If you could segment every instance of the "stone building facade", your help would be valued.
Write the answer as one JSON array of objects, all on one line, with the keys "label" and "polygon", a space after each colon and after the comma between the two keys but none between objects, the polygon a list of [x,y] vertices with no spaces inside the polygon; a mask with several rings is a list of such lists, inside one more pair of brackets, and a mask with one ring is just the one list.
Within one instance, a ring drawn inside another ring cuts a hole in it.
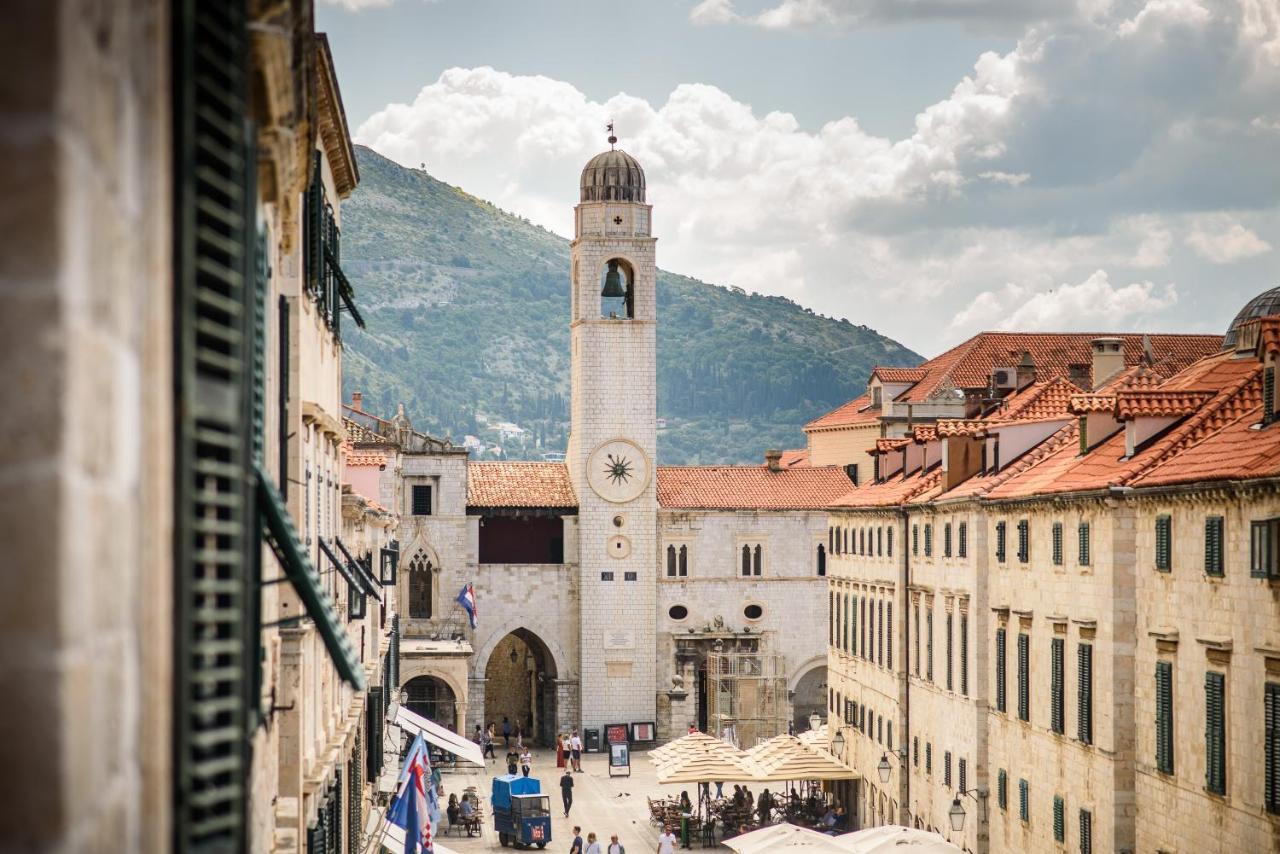
[{"label": "stone building facade", "polygon": [[[299,3],[106,4],[92,9],[60,3],[19,4],[5,32],[15,98],[6,99],[3,139],[15,189],[4,211],[19,252],[2,265],[6,360],[27,401],[3,466],[21,501],[0,514],[17,562],[6,576],[3,682],[7,695],[5,757],[13,773],[0,836],[17,849],[53,851],[312,850],[322,828],[328,850],[361,850],[360,830],[370,797],[360,748],[368,685],[381,694],[382,608],[347,610],[371,590],[317,566],[316,538],[341,534],[338,312],[354,316],[352,294],[334,260],[326,287],[328,318],[317,322],[318,294],[304,284],[316,258],[305,251],[312,213],[328,214],[336,238],[341,200],[356,184],[355,164],[326,41],[314,32],[311,5]],[[307,493],[295,485],[309,466],[314,478]]]},{"label": "stone building facade", "polygon": [[[1075,850],[1174,851],[1191,844],[1206,850],[1266,850],[1277,838],[1280,786],[1280,744],[1274,638],[1280,622],[1271,586],[1277,582],[1268,539],[1276,477],[1270,384],[1277,318],[1247,319],[1260,311],[1246,307],[1218,352],[1188,360],[1154,358],[1149,348],[1134,366],[1105,339],[1095,347],[1094,382],[1035,379],[985,414],[913,427],[908,437],[879,440],[868,464],[876,475],[831,508],[830,715],[860,778],[850,794],[860,824],[898,823],[932,827],[969,851]],[[862,600],[888,591],[907,619],[882,626],[902,654],[892,671],[862,657]],[[895,530],[896,555],[880,554],[880,528]],[[953,831],[950,816],[958,805],[967,814],[962,830]],[[892,743],[878,728],[881,713],[895,724]]]}]

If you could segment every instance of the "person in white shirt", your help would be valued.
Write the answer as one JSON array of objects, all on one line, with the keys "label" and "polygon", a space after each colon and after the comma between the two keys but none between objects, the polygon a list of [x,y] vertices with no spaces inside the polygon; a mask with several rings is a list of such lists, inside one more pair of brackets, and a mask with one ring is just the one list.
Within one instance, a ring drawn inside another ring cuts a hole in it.
[{"label": "person in white shirt", "polygon": [[532,760],[531,755],[531,751],[526,747],[521,754],[520,759],[523,776],[528,777],[530,773]]},{"label": "person in white shirt", "polygon": [[670,826],[666,825],[658,838],[658,842],[656,854],[674,854],[676,839]]},{"label": "person in white shirt", "polygon": [[570,739],[570,746],[572,767],[575,772],[582,772],[581,764],[582,742],[578,734],[577,730],[574,730]]},{"label": "person in white shirt", "polygon": [[587,841],[588,843],[586,848],[584,854],[601,854],[601,848],[599,844],[596,840],[596,834],[592,832],[588,834]]},{"label": "person in white shirt", "polygon": [[615,834],[611,836],[611,841],[607,849],[607,854],[625,854],[625,848],[619,843],[618,836]]}]

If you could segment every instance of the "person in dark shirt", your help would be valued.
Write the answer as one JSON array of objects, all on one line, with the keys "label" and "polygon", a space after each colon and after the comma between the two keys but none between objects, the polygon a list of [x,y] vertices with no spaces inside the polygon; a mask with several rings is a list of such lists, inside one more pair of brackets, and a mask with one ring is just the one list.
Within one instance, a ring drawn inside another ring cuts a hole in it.
[{"label": "person in dark shirt", "polygon": [[564,810],[564,817],[569,817],[573,799],[572,789],[574,784],[570,771],[566,768],[560,780],[560,785]]},{"label": "person in dark shirt", "polygon": [[571,845],[569,854],[583,854],[583,840],[581,836],[581,828],[576,825],[573,829],[574,836]]}]

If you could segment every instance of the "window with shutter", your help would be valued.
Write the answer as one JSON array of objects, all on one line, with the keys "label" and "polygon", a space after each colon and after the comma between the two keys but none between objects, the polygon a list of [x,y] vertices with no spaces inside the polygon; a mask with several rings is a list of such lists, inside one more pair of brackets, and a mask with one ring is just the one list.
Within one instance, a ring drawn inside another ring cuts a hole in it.
[{"label": "window with shutter", "polygon": [[878,527],[876,536],[877,550],[877,556],[884,556],[884,527]]},{"label": "window with shutter", "polygon": [[890,527],[887,531],[886,554],[887,557],[893,557],[894,528]]},{"label": "window with shutter", "polygon": [[[822,544],[818,544],[816,552],[816,574],[820,577],[825,577],[826,573],[826,547]],[[682,556],[686,554],[685,547],[682,547]],[[686,572],[681,574],[687,574],[687,568]]]},{"label": "window with shutter", "polygon": [[1215,794],[1226,795],[1225,741],[1225,675],[1217,672],[1207,672],[1205,683],[1205,714],[1206,724],[1205,739],[1206,771],[1206,788]]},{"label": "window with shutter", "polygon": [[1078,526],[1078,563],[1081,567],[1090,565],[1090,524],[1087,522],[1081,522]]},{"label": "window with shutter", "polygon": [[995,663],[996,679],[996,710],[1003,713],[1007,711],[1006,696],[1006,628],[998,628],[996,632],[996,659]]},{"label": "window with shutter", "polygon": [[1029,520],[1023,519],[1018,522],[1017,530],[1018,532],[1018,561],[1026,564],[1029,560]]},{"label": "window with shutter", "polygon": [[1029,785],[1027,780],[1024,778],[1019,780],[1019,810],[1020,820],[1025,823],[1029,821]]},{"label": "window with shutter", "polygon": [[1167,515],[1160,515],[1155,518],[1155,566],[1157,570],[1166,572],[1171,570],[1171,517]]},{"label": "window with shutter", "polygon": [[882,599],[877,602],[877,664],[883,667],[884,663],[884,601]]},{"label": "window with shutter", "polygon": [[1053,807],[1053,829],[1055,842],[1065,842],[1065,804],[1062,796],[1055,796]]},{"label": "window with shutter", "polygon": [[926,743],[925,748],[925,766],[926,774],[931,774],[932,770],[932,750],[931,743]]},{"label": "window with shutter", "polygon": [[943,555],[945,557],[952,557],[952,526],[950,522],[944,524],[944,532]]},{"label": "window with shutter", "polygon": [[924,528],[924,553],[926,557],[932,557],[932,538],[933,528],[932,523],[927,523]]},{"label": "window with shutter", "polygon": [[1006,560],[1007,536],[1007,523],[1003,520],[996,523],[995,549],[997,562],[1004,563]]},{"label": "window with shutter", "polygon": [[951,760],[951,751],[944,751],[943,782],[945,788],[950,788],[952,783],[951,776],[951,769],[952,765]]},{"label": "window with shutter", "polygon": [[1052,526],[1052,560],[1054,565],[1059,566],[1063,565],[1063,527],[1061,522],[1054,522]]},{"label": "window with shutter", "polygon": [[1018,716],[1020,720],[1030,721],[1029,676],[1029,636],[1023,633],[1019,633],[1017,641],[1018,693]]},{"label": "window with shutter", "polygon": [[959,636],[960,688],[961,694],[967,697],[969,692],[967,658],[968,660],[968,622],[967,613],[962,612],[960,616],[959,629]]},{"label": "window with shutter", "polygon": [[920,604],[917,600],[913,606],[914,648],[914,675],[919,678],[921,671],[921,633],[920,610]]},{"label": "window with shutter", "polygon": [[174,319],[174,546],[173,849],[241,849],[247,846],[246,790],[249,762],[249,732],[257,717],[259,552],[253,454],[261,454],[263,308],[260,304],[264,270],[255,248],[256,199],[253,130],[249,122],[247,67],[249,41],[243,3],[201,3],[175,6],[173,55]]},{"label": "window with shutter", "polygon": [[1280,815],[1280,682],[1266,682],[1264,690],[1264,807],[1270,813]]},{"label": "window with shutter", "polygon": [[1210,576],[1224,576],[1224,556],[1223,552],[1224,520],[1222,516],[1208,516],[1205,520],[1204,546],[1205,550],[1205,573]]},{"label": "window with shutter", "polygon": [[953,616],[949,611],[946,616],[945,624],[946,628],[945,639],[945,683],[947,691],[953,690]]},{"label": "window with shutter", "polygon": [[1174,769],[1172,670],[1172,662],[1160,661],[1156,663],[1155,679],[1156,727],[1156,760],[1157,770],[1163,773],[1172,774]]},{"label": "window with shutter", "polygon": [[934,679],[933,666],[933,613],[931,607],[926,614],[926,629],[927,633],[926,652],[926,680],[932,683]]},{"label": "window with shutter", "polygon": [[919,766],[919,741],[918,736],[914,736],[912,740],[912,749],[913,765],[917,767]]},{"label": "window with shutter", "polygon": [[1065,639],[1056,637],[1051,639],[1051,728],[1053,732],[1062,734],[1065,730],[1064,675]]},{"label": "window with shutter", "polygon": [[[856,633],[856,610],[851,610],[851,594],[846,593],[844,597],[844,609],[842,633],[842,644],[845,651],[851,654],[853,653],[852,646],[853,638]],[[850,624],[851,612],[854,623],[852,630]],[[853,599],[854,608],[856,609],[856,596]]]},{"label": "window with shutter", "polygon": [[368,692],[366,699],[366,731],[365,735],[366,755],[366,779],[370,782],[376,783],[381,773],[383,761],[383,690],[376,687]]},{"label": "window with shutter", "polygon": [[1008,780],[1006,769],[999,769],[997,776],[997,797],[998,807],[1003,811],[1007,810],[1008,800],[1008,790],[1007,786]]},{"label": "window with shutter", "polygon": [[1077,712],[1078,740],[1085,744],[1092,744],[1092,644],[1078,644],[1078,708]]},{"label": "window with shutter", "polygon": [[427,484],[414,484],[412,487],[412,506],[411,511],[413,516],[425,516],[432,515],[432,486]]},{"label": "window with shutter", "polygon": [[960,522],[958,526],[958,532],[957,554],[959,558],[967,558],[967,522]]},{"label": "window with shutter", "polygon": [[886,638],[886,668],[893,669],[893,650],[894,646],[893,635],[893,624],[892,601],[886,603],[886,624],[885,628]]},{"label": "window with shutter", "polygon": [[913,524],[911,529],[912,535],[912,555],[915,556],[919,554],[919,528],[918,524]]},{"label": "window with shutter", "polygon": [[1280,540],[1280,519],[1252,520],[1250,528],[1250,577],[1269,579],[1280,578],[1280,550],[1276,547]]},{"label": "window with shutter", "polygon": [[389,648],[387,656],[388,660],[388,670],[386,682],[388,689],[397,695],[401,684],[400,679],[400,615],[393,615]]},{"label": "window with shutter", "polygon": [[1082,809],[1079,813],[1080,849],[1081,854],[1091,854],[1092,850],[1092,816],[1091,811]]},{"label": "window with shutter", "polygon": [[967,782],[967,761],[963,758],[958,758],[958,791],[962,793],[968,791]]},{"label": "window with shutter", "polygon": [[362,756],[361,731],[356,729],[352,753],[348,756],[346,765],[347,814],[346,819],[347,835],[346,850],[353,853],[361,851],[361,839],[364,822],[363,809],[363,775],[361,765]]},{"label": "window with shutter", "polygon": [[1275,366],[1268,366],[1264,369],[1263,378],[1263,424],[1267,425],[1275,420]]}]

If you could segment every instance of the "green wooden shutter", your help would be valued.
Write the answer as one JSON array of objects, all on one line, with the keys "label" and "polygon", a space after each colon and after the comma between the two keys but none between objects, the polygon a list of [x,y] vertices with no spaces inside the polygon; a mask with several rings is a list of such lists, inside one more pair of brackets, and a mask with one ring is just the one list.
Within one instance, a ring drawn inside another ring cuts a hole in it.
[{"label": "green wooden shutter", "polygon": [[1020,563],[1027,563],[1029,560],[1029,520],[1023,519],[1018,521],[1018,558]]},{"label": "green wooden shutter", "polygon": [[912,554],[914,556],[919,554],[919,528],[918,524],[912,524]]},{"label": "green wooden shutter", "polygon": [[894,528],[890,527],[887,532],[886,555],[888,557],[893,557]]},{"label": "green wooden shutter", "polygon": [[1212,576],[1222,576],[1224,572],[1223,538],[1224,532],[1224,520],[1222,516],[1208,516],[1205,520],[1205,574]]},{"label": "green wooden shutter", "polygon": [[383,691],[377,688],[369,690],[366,699],[366,767],[367,779],[375,785],[382,770],[383,758],[383,726],[384,722]]},{"label": "green wooden shutter", "polygon": [[1065,842],[1065,806],[1064,799],[1060,796],[1055,796],[1053,806],[1053,826],[1054,838],[1056,842]]},{"label": "green wooden shutter", "polygon": [[967,522],[960,522],[958,528],[958,555],[961,559],[967,557]]},{"label": "green wooden shutter", "polygon": [[893,631],[893,623],[892,602],[886,602],[886,624],[885,629],[887,642],[886,659],[886,667],[892,671],[893,666],[893,650],[894,646]]},{"label": "green wooden shutter", "polygon": [[1007,810],[1008,800],[1008,777],[1005,769],[999,769],[997,777],[997,800],[999,808],[1003,811]]},{"label": "green wooden shutter", "polygon": [[880,599],[877,603],[877,662],[880,666],[884,666],[884,601]]},{"label": "green wooden shutter", "polygon": [[1005,562],[1006,558],[1007,536],[1007,523],[1003,520],[996,523],[996,560],[1001,563]]},{"label": "green wooden shutter", "polygon": [[1156,762],[1158,771],[1170,774],[1174,771],[1173,735],[1172,663],[1160,660],[1156,665],[1155,678],[1156,686]]},{"label": "green wooden shutter", "polygon": [[1280,814],[1280,682],[1267,682],[1264,688],[1264,728],[1265,732],[1264,745],[1265,758],[1264,765],[1264,804],[1267,811],[1273,814]]},{"label": "green wooden shutter", "polygon": [[933,527],[932,523],[927,523],[924,528],[924,553],[927,558],[932,556]]},{"label": "green wooden shutter", "polygon": [[1078,528],[1078,562],[1080,566],[1086,566],[1090,565],[1090,524],[1087,522],[1080,522]]},{"label": "green wooden shutter", "polygon": [[927,635],[926,652],[927,656],[926,661],[926,677],[929,682],[933,682],[934,676],[933,659],[934,661],[933,636],[933,612],[931,607],[926,614],[926,625]]},{"label": "green wooden shutter", "polygon": [[247,98],[248,36],[243,2],[176,4],[173,19],[174,295],[174,507],[173,844],[175,851],[247,849],[247,781],[250,762],[249,729],[254,719],[258,637],[255,515],[252,479],[255,327],[254,178],[256,169]]},{"label": "green wooden shutter", "polygon": [[944,524],[944,550],[943,548],[944,557],[952,557],[952,526],[950,522]]},{"label": "green wooden shutter", "polygon": [[968,791],[967,784],[967,761],[963,758],[958,758],[958,791],[961,793]]},{"label": "green wooden shutter", "polygon": [[1082,809],[1079,813],[1080,849],[1081,854],[1091,854],[1092,850],[1092,816],[1091,811]]},{"label": "green wooden shutter", "polygon": [[945,683],[947,691],[953,690],[953,616],[949,611],[946,616],[945,654],[946,658],[946,665],[945,670],[946,676]]},{"label": "green wooden shutter", "polygon": [[999,712],[1007,712],[1006,695],[1006,628],[998,628],[996,634],[996,707]]},{"label": "green wooden shutter", "polygon": [[1157,571],[1171,571],[1171,517],[1167,515],[1156,516],[1155,525],[1155,562]]},{"label": "green wooden shutter", "polygon": [[1225,744],[1225,718],[1224,709],[1225,677],[1223,673],[1207,672],[1205,682],[1206,754],[1206,787],[1209,791],[1224,796],[1226,789]]},{"label": "green wooden shutter", "polygon": [[1250,576],[1254,578],[1267,578],[1269,574],[1272,544],[1270,536],[1271,532],[1271,527],[1268,520],[1256,520],[1251,522],[1250,529]]},{"label": "green wooden shutter", "polygon": [[1263,425],[1270,424],[1275,418],[1275,371],[1274,366],[1268,366],[1264,369],[1263,380]]},{"label": "green wooden shutter", "polygon": [[304,203],[304,216],[306,236],[304,260],[305,271],[304,284],[311,298],[323,304],[324,207],[325,208],[321,153],[319,150],[313,152],[310,177]]},{"label": "green wooden shutter", "polygon": [[967,614],[962,612],[960,616],[959,641],[960,651],[960,691],[963,696],[968,696],[969,691],[967,662],[968,656],[968,623]]},{"label": "green wooden shutter", "polygon": [[1029,822],[1029,786],[1028,781],[1024,778],[1019,779],[1019,815],[1022,822]]},{"label": "green wooden shutter", "polygon": [[932,773],[932,744],[927,742],[925,748],[925,766],[927,775]]},{"label": "green wooden shutter", "polygon": [[1051,728],[1053,732],[1061,734],[1065,731],[1064,675],[1065,660],[1065,639],[1056,637],[1051,639]]},{"label": "green wooden shutter", "polygon": [[1063,527],[1061,522],[1054,522],[1052,526],[1052,560],[1054,565],[1062,566],[1063,562]]},{"label": "green wooden shutter", "polygon": [[362,730],[357,727],[352,751],[347,760],[347,790],[348,794],[347,827],[347,851],[354,854],[361,851],[361,841],[363,826],[364,774],[361,766],[363,757]]},{"label": "green wooden shutter", "polygon": [[1085,744],[1092,744],[1092,644],[1078,644],[1078,739]]},{"label": "green wooden shutter", "polygon": [[919,740],[918,736],[913,736],[912,743],[912,753],[913,765],[917,767],[919,766]]},{"label": "green wooden shutter", "polygon": [[1023,633],[1019,633],[1017,641],[1018,691],[1018,718],[1025,721],[1030,721],[1029,676],[1029,636]]},{"label": "green wooden shutter", "polygon": [[950,788],[952,783],[951,772],[952,764],[950,751],[944,751],[943,781],[945,787]]}]

